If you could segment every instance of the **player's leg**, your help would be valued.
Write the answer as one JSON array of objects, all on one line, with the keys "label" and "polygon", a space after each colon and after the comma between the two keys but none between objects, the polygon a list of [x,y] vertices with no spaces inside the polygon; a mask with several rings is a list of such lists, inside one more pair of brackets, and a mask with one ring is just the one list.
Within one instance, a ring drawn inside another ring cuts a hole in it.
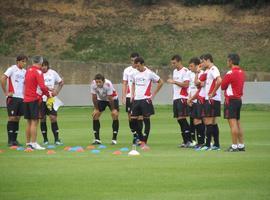
[{"label": "player's leg", "polygon": [[217,121],[217,117],[220,117],[220,112],[221,108],[220,101],[214,101],[213,106],[214,111],[213,120],[213,134],[214,144],[212,148],[212,150],[220,150],[219,133],[219,129]]},{"label": "player's leg", "polygon": [[108,104],[104,101],[98,101],[98,111],[93,115],[92,116],[93,124],[93,128],[94,138],[95,138],[92,144],[101,144],[100,135],[100,121],[99,119],[102,113],[105,109],[107,105]]},{"label": "player's leg", "polygon": [[45,145],[49,144],[47,133],[46,115],[46,102],[42,102],[41,107],[41,115],[40,124],[40,128],[43,138],[43,142]]},{"label": "player's leg", "polygon": [[134,128],[135,132],[135,134],[133,136],[133,142],[131,143],[136,144],[137,144],[137,138],[139,137],[140,140],[144,138],[142,138],[142,133],[140,132],[140,128],[138,122],[138,117],[143,114],[142,113],[140,103],[141,105],[141,100],[135,100],[132,105],[131,114],[131,119],[132,127]]},{"label": "player's leg", "polygon": [[145,144],[148,142],[149,134],[150,136],[151,123],[150,119],[151,115],[154,115],[155,113],[153,105],[151,100],[147,99],[145,100],[143,100],[141,106],[142,113],[144,120],[145,127],[144,129],[143,140]]},{"label": "player's leg", "polygon": [[112,111],[111,115],[113,123],[112,121],[112,124],[113,135],[112,138],[112,143],[113,145],[117,144],[117,139],[119,128],[119,118],[118,120],[119,112],[119,102],[117,98],[115,101],[114,99],[114,108],[115,108],[117,112],[114,112],[111,110]]},{"label": "player's leg", "polygon": [[61,145],[63,144],[59,138],[59,130],[57,118],[57,112],[55,110],[51,110],[49,115],[51,123],[51,129],[53,133],[54,137],[54,141],[56,145]]}]

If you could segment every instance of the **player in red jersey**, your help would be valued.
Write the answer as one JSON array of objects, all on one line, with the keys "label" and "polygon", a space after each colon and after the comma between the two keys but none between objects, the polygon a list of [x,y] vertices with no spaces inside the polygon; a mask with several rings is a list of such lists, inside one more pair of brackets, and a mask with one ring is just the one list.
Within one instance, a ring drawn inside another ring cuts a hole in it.
[{"label": "player in red jersey", "polygon": [[224,90],[225,101],[224,104],[224,118],[227,119],[231,130],[232,144],[227,151],[231,152],[240,151],[245,151],[245,147],[244,143],[243,132],[240,121],[240,115],[242,103],[242,99],[245,79],[245,74],[243,70],[239,66],[240,58],[238,54],[232,53],[227,56],[227,65],[231,70],[227,72],[222,81],[221,85],[221,89]]}]

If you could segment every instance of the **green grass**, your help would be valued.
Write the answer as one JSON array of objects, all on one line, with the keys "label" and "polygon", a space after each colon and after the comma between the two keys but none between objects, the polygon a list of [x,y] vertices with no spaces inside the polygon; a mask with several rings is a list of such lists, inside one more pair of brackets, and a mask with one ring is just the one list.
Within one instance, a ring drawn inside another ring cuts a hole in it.
[{"label": "green grass", "polygon": [[[0,148],[5,152],[0,154],[0,200],[15,200],[19,199],[30,200],[34,199],[45,200],[59,199],[72,200],[90,199],[109,200],[163,199],[170,200],[189,199],[216,199],[220,200],[237,199],[269,199],[270,191],[270,158],[269,111],[256,111],[246,108],[242,113],[242,123],[244,128],[247,151],[238,153],[214,152],[196,152],[190,149],[180,149],[176,147],[180,140],[179,127],[173,118],[170,106],[158,106],[156,110],[156,114],[152,119],[152,128],[149,143],[151,150],[147,152],[141,152],[140,157],[129,157],[125,154],[117,156],[112,154],[113,151],[125,147],[130,147],[131,137],[129,132],[125,113],[122,107],[120,117],[119,145],[113,147],[109,145],[111,137],[111,121],[109,111],[105,112],[101,120],[101,137],[107,148],[98,155],[94,155],[87,151],[81,153],[64,151],[62,147],[57,147],[55,155],[47,155],[45,150],[28,153],[7,149],[6,144],[6,135],[5,131],[6,121],[6,112],[4,108],[0,109],[1,120],[0,125]],[[59,111],[59,124],[62,138],[66,146],[75,146],[79,145],[86,147],[92,139],[91,129],[92,123],[90,118],[91,108],[81,107],[65,107]],[[229,128],[225,120],[220,119],[220,136],[221,144],[224,149],[229,146],[230,142]],[[23,132],[26,123],[23,119],[20,127]],[[19,140],[24,142],[24,134],[20,134]],[[52,135],[49,131],[50,140],[52,141]],[[41,136],[39,132],[39,142],[41,142]]]},{"label": "green grass", "polygon": [[238,31],[236,25],[228,23],[215,24],[205,27],[201,26],[184,30],[176,30],[173,25],[169,23],[150,26],[147,30],[135,25],[133,21],[136,17],[136,14],[124,17],[125,20],[120,22],[113,18],[107,20],[111,21],[110,25],[95,27],[88,27],[78,32],[66,41],[73,46],[60,54],[61,59],[71,59],[83,61],[92,61],[125,63],[131,52],[138,51],[146,60],[147,64],[155,66],[168,66],[171,56],[177,53],[183,55],[184,64],[187,65],[190,58],[201,55],[204,53],[212,53],[215,63],[221,68],[226,68],[226,58],[229,52],[236,52],[240,54],[241,58],[241,64],[247,71],[270,71],[269,65],[270,61],[268,54],[270,50],[270,46],[263,43],[269,39],[269,30],[265,30],[258,33],[250,31]]}]

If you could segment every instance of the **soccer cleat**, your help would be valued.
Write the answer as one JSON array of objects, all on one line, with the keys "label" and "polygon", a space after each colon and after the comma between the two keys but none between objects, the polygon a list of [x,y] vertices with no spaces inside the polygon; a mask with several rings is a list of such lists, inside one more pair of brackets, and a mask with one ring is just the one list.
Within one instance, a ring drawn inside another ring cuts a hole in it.
[{"label": "soccer cleat", "polygon": [[37,143],[33,143],[31,144],[33,149],[38,150],[44,150],[47,148],[42,147]]},{"label": "soccer cleat", "polygon": [[42,143],[45,145],[49,145],[49,144],[48,140],[46,140]]},{"label": "soccer cleat", "polygon": [[241,148],[238,147],[238,151],[245,151],[245,147]]},{"label": "soccer cleat", "polygon": [[230,146],[227,150],[224,151],[229,152],[238,152],[240,150],[236,148],[237,149],[235,149]]},{"label": "soccer cleat", "polygon": [[220,150],[220,147],[214,146],[213,147],[212,145],[211,150],[218,151]]},{"label": "soccer cleat", "polygon": [[95,139],[92,144],[95,145],[103,144],[101,142],[101,141],[102,140]]},{"label": "soccer cleat", "polygon": [[194,142],[187,142],[186,144],[186,148],[194,148],[195,144],[192,143]]},{"label": "soccer cleat", "polygon": [[202,146],[200,149],[200,151],[210,151],[212,149],[210,147],[206,146]]},{"label": "soccer cleat", "polygon": [[63,144],[60,140],[56,140],[58,141],[55,141],[55,145],[63,145]]},{"label": "soccer cleat", "polygon": [[114,145],[118,144],[117,143],[117,141],[116,140],[112,140],[111,144]]},{"label": "soccer cleat", "polygon": [[187,145],[184,143],[182,143],[177,146],[180,148],[187,148]]}]

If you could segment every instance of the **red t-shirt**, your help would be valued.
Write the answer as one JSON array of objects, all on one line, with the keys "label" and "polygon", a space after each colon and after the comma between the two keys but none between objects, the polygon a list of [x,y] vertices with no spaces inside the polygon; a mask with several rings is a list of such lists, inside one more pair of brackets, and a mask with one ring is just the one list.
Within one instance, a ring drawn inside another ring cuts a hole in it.
[{"label": "red t-shirt", "polygon": [[[38,100],[40,100],[43,94],[44,95],[49,96],[49,92],[47,87],[46,87],[44,83],[44,79],[43,74],[39,67],[33,65],[27,69],[25,76],[24,95],[24,102],[32,102]],[[38,90],[41,90],[41,94],[38,94]]]},{"label": "red t-shirt", "polygon": [[221,89],[224,90],[225,90],[224,93],[226,99],[241,99],[241,98],[243,95],[243,91],[245,78],[245,74],[243,70],[238,66],[233,66],[231,70],[227,72],[227,73],[224,77],[221,84]]}]

